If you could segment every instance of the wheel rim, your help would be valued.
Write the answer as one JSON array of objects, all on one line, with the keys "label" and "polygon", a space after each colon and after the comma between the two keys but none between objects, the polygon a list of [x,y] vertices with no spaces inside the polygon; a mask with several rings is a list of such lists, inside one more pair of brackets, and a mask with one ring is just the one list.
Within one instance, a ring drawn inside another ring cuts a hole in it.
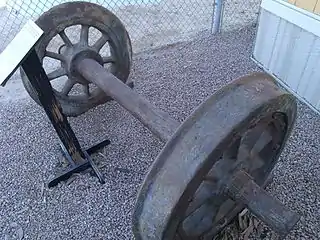
[{"label": "wheel rim", "polygon": [[239,170],[243,170],[247,172],[256,180],[257,184],[262,185],[277,161],[275,157],[278,155],[287,130],[286,117],[281,113],[276,113],[266,117],[258,123],[251,129],[247,130],[243,133],[233,137],[235,139],[230,145],[219,159],[207,160],[215,163],[195,192],[192,200],[186,210],[184,219],[180,221],[177,234],[183,239],[211,239],[223,229],[234,217],[234,213],[237,212],[238,205],[224,193],[224,182],[228,182],[231,178],[233,174]]},{"label": "wheel rim", "polygon": [[[221,184],[217,184],[213,189],[217,193],[212,195],[212,188],[209,197],[215,197],[216,206],[226,208],[219,214],[215,207],[203,209],[210,213],[202,215],[214,221],[210,230],[205,223],[198,224],[205,227],[200,234],[196,232],[197,220],[189,221],[189,228],[185,221],[185,216],[193,197],[206,176],[211,176],[210,171],[224,154],[230,156],[234,155],[234,151],[224,151],[228,149],[237,149],[237,140],[249,127],[254,126],[258,127],[257,133],[263,133],[260,123],[268,124],[275,116],[276,125],[272,126],[269,130],[281,127],[276,134],[270,134],[275,141],[268,148],[264,148],[268,142],[268,135],[262,138],[262,142],[255,147],[266,150],[276,146],[271,155],[266,157],[266,164],[260,165],[258,160],[255,169],[250,169],[256,181],[261,187],[277,160],[291,131],[296,115],[296,103],[294,97],[278,88],[270,77],[264,74],[253,74],[239,79],[216,93],[199,106],[180,127],[156,159],[146,177],[138,195],[136,206],[133,216],[133,231],[137,239],[208,239],[219,232],[224,227],[242,210],[244,206],[236,205],[230,200],[225,204],[220,204],[228,199],[222,190]],[[249,143],[254,142],[254,138],[249,138]],[[181,229],[184,221],[185,226],[182,232]],[[236,169],[231,168],[233,173]],[[255,132],[253,127],[253,136]]]}]

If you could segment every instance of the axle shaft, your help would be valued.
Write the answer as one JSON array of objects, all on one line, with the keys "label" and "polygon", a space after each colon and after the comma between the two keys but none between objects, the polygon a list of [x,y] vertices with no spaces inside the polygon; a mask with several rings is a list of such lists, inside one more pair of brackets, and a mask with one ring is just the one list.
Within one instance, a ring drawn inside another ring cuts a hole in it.
[{"label": "axle shaft", "polygon": [[238,171],[233,177],[232,181],[228,184],[227,189],[228,195],[235,201],[243,204],[258,218],[268,225],[275,231],[279,234],[283,236],[287,235],[299,220],[300,217],[295,213],[287,208],[282,203],[275,199],[270,196],[267,192],[254,182],[252,178],[247,173],[243,171]]},{"label": "axle shaft", "polygon": [[[126,109],[156,135],[165,142],[169,140],[178,128],[180,124],[169,116],[168,114],[158,109],[152,104],[135,92],[128,86],[112,74],[107,71],[100,64],[93,60],[89,59],[83,59],[77,64],[77,69],[82,76],[89,81],[95,84],[109,96],[115,100]],[[229,197],[238,203],[244,205],[260,219],[270,226],[276,231],[282,235],[287,235],[300,218],[295,213],[289,210],[282,204],[278,201],[274,199],[258,185],[251,178],[246,172],[240,171],[235,173],[231,180],[226,186],[226,190]]]},{"label": "axle shaft", "polygon": [[138,94],[116,77],[105,69],[96,61],[89,59],[82,59],[77,66],[78,72],[87,80],[95,84],[109,96],[118,102],[123,107],[127,110],[147,127],[151,131],[163,141],[167,142],[178,128],[180,124],[179,122],[171,118],[168,113],[162,111],[149,102]]}]

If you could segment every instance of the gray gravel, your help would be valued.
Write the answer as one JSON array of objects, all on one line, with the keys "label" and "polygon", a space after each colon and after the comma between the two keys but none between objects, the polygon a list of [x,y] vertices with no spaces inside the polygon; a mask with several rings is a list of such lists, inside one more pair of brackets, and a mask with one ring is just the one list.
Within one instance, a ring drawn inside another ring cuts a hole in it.
[{"label": "gray gravel", "polygon": [[[106,148],[101,155],[96,155],[95,160],[100,166],[107,181],[105,185],[100,185],[95,178],[87,174],[76,176],[73,182],[64,183],[50,190],[43,186],[52,175],[57,164],[61,159],[58,147],[58,140],[44,113],[28,96],[27,98],[0,102],[0,147],[1,151],[0,188],[0,239],[19,239],[23,234],[25,239],[131,239],[131,212],[139,186],[150,165],[163,146],[151,133],[118,105],[114,102],[96,108],[77,118],[70,120],[83,146],[88,146],[106,138],[111,139],[112,144]],[[252,49],[254,29],[249,28],[234,32],[227,33],[218,37],[203,38],[189,43],[184,43],[149,52],[142,53],[134,57],[134,68],[131,76],[135,82],[135,90],[140,93],[162,109],[168,111],[175,119],[182,121],[208,96],[233,79],[258,69],[254,63],[249,59]],[[307,107],[300,103],[297,124],[279,163],[275,170],[275,177],[267,191],[304,217],[287,239],[320,239],[320,185],[320,165],[319,161],[320,131],[320,118]],[[258,237],[255,239],[268,239]]]}]

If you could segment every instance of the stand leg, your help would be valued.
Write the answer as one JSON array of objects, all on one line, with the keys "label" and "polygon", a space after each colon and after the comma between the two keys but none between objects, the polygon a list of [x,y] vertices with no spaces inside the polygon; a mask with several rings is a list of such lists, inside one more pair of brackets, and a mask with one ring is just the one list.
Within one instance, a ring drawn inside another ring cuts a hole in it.
[{"label": "stand leg", "polygon": [[52,88],[48,78],[43,68],[35,50],[33,50],[27,58],[22,64],[22,67],[34,89],[37,93],[40,102],[61,140],[67,151],[72,158],[74,162],[79,164],[84,162],[85,155],[82,151],[79,143],[71,127],[68,122],[67,117],[63,114],[59,103],[54,96]]},{"label": "stand leg", "polygon": [[71,166],[67,171],[50,181],[49,186],[50,187],[57,185],[61,181],[66,180],[74,173],[83,171],[90,167],[92,168],[102,184],[104,180],[98,169],[94,164],[89,155],[100,148],[110,144],[109,140],[104,141],[88,149],[88,152],[82,151],[80,144],[66,117],[63,113],[60,105],[55,97],[49,80],[44,70],[35,50],[33,50],[22,64],[22,67],[34,89],[37,93],[40,102],[58,135],[62,143],[62,149]]}]

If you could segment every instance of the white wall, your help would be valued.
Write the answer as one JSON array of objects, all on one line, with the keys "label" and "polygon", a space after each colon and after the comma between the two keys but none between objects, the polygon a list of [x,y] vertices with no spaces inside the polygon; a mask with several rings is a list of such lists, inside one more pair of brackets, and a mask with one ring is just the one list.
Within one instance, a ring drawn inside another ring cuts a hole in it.
[{"label": "white wall", "polygon": [[291,5],[290,7],[283,1],[271,0],[263,0],[254,50],[253,57],[265,70],[274,76],[293,93],[300,99],[305,102],[316,111],[320,114],[320,18],[311,13],[306,12]]}]

